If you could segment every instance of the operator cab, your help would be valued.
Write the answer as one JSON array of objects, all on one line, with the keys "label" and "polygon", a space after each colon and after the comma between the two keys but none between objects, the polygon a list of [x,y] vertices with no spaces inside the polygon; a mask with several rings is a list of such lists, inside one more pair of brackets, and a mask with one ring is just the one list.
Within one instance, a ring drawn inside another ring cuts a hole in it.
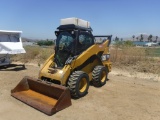
[{"label": "operator cab", "polygon": [[56,41],[55,54],[55,62],[57,65],[57,67],[62,67],[64,66],[66,61],[69,57],[73,57],[78,55],[87,49],[94,44],[94,38],[92,34],[92,30],[91,28],[87,28],[79,26],[72,24],[68,24],[70,25],[60,25],[57,29],[59,30],[54,32],[57,37]]}]

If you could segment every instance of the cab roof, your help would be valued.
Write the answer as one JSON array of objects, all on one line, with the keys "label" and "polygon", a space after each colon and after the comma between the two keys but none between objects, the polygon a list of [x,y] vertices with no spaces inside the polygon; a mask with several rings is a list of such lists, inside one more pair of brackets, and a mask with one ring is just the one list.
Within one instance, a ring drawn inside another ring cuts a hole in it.
[{"label": "cab roof", "polygon": [[91,26],[90,28],[82,27],[77,25],[71,24],[67,24],[69,25],[61,25],[58,27],[56,28],[59,30],[81,30],[88,31],[92,31],[92,30]]}]

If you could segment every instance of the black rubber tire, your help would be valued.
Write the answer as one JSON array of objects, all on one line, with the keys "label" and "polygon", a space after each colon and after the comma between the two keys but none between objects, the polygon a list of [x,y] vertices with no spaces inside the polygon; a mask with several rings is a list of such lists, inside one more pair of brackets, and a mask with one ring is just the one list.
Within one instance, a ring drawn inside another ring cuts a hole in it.
[{"label": "black rubber tire", "polygon": [[[89,78],[88,74],[84,73],[86,72],[80,71],[75,71],[71,74],[73,75],[70,75],[68,82],[68,86],[70,90],[71,96],[74,98],[79,98],[84,96],[88,93],[89,85]],[[80,90],[81,88],[80,89],[82,82],[86,82],[84,83],[85,85],[83,86],[82,84],[82,90]]]},{"label": "black rubber tire", "polygon": [[92,82],[95,87],[100,87],[106,84],[106,82],[108,78],[107,79],[108,75],[108,71],[106,67],[104,66],[98,65],[100,66],[96,66],[93,71],[92,74]]}]

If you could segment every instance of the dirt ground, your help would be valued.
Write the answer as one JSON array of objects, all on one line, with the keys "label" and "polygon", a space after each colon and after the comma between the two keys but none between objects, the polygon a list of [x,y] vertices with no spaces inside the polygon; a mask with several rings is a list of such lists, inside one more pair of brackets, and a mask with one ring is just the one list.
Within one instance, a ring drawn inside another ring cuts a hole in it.
[{"label": "dirt ground", "polygon": [[72,100],[72,106],[69,107],[51,116],[48,116],[21,102],[10,96],[10,92],[25,75],[38,78],[39,67],[35,65],[26,65],[26,69],[20,69],[16,67],[5,69],[0,69],[0,120],[59,120],[160,120],[160,83],[159,76],[139,73],[129,72],[117,69],[113,69],[113,70],[109,75],[109,80],[106,85],[100,88],[96,88],[92,86],[90,86],[88,94],[84,97],[80,99],[76,100]]}]

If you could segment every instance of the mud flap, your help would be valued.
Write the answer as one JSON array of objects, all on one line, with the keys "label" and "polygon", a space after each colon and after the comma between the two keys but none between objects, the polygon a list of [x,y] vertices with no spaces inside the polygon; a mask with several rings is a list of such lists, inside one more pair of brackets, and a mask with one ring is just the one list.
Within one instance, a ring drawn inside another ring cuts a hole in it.
[{"label": "mud flap", "polygon": [[11,91],[11,96],[12,96],[29,105],[42,112],[43,112],[48,115],[52,115],[57,112],[65,108],[70,106],[71,104],[71,98],[69,89],[63,86],[54,84],[52,83],[47,83],[44,81],[26,76],[26,77],[23,78],[16,87],[12,90]]}]

